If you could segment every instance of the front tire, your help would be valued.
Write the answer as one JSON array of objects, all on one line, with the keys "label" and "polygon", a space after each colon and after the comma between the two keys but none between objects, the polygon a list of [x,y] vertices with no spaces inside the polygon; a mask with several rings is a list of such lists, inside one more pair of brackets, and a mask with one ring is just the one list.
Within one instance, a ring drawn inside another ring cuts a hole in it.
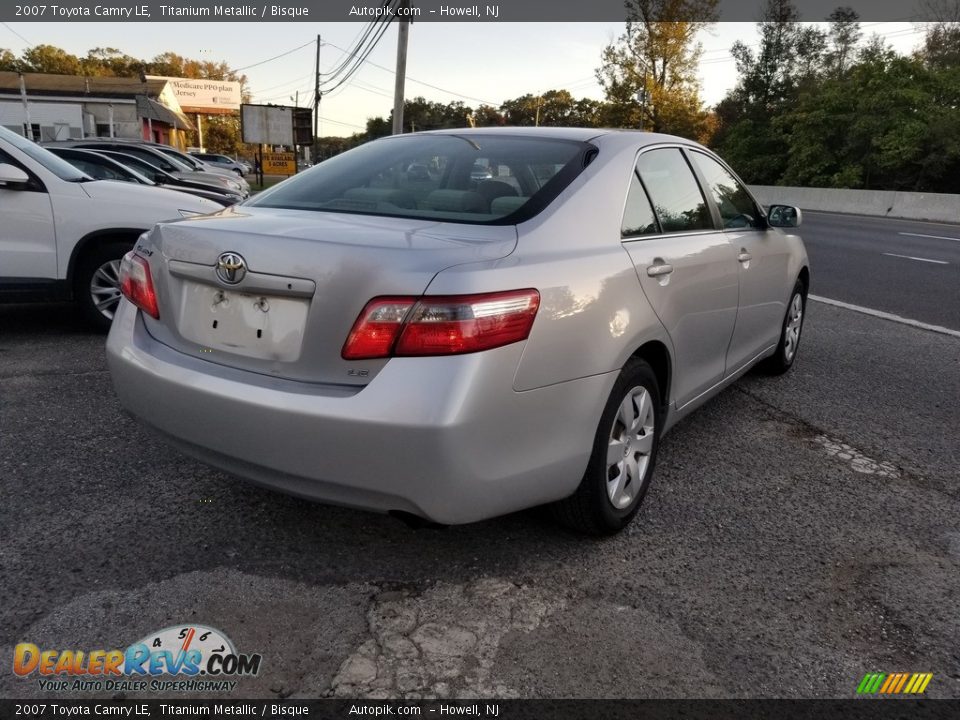
[{"label": "front tire", "polygon": [[587,469],[579,486],[573,495],[554,504],[554,514],[561,523],[579,532],[592,535],[608,535],[618,532],[628,525],[636,514],[648,489],[655,467],[662,423],[662,410],[659,386],[655,375],[648,362],[632,358],[623,369],[615,384],[601,417]]},{"label": "front tire", "polygon": [[77,267],[74,283],[74,297],[86,321],[95,329],[101,332],[108,332],[121,298],[119,283],[119,269],[122,258],[132,247],[132,243],[111,242],[96,247],[82,258]]},{"label": "front tire", "polygon": [[759,366],[760,370],[770,375],[782,375],[790,370],[796,358],[800,342],[805,314],[807,295],[806,287],[799,279],[795,284],[787,309],[782,326],[780,339],[774,354],[763,361]]}]

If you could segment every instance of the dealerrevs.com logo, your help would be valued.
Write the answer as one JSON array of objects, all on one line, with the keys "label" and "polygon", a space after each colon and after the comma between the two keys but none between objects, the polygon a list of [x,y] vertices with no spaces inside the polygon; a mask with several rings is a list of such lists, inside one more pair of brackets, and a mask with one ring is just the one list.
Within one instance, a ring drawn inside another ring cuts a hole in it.
[{"label": "dealerrevs.com logo", "polygon": [[258,675],[260,669],[262,655],[238,653],[230,639],[217,629],[200,625],[172,626],[151,634],[123,649],[96,649],[90,650],[68,649],[42,649],[33,643],[21,643],[15,646],[13,669],[15,675],[24,678],[36,677],[42,691],[144,691],[159,692],[182,691],[233,691],[239,678]]}]

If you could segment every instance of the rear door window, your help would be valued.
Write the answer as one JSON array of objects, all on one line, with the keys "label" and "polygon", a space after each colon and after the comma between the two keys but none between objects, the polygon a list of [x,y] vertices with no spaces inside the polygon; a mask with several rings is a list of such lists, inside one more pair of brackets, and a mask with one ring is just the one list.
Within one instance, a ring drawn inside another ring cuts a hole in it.
[{"label": "rear door window", "polygon": [[638,160],[637,169],[650,195],[658,221],[665,233],[715,229],[711,214],[696,177],[679,148],[660,148],[643,153]]},{"label": "rear door window", "polygon": [[627,198],[622,224],[622,238],[628,238],[646,235],[657,234],[659,229],[649,197],[635,170],[631,175],[631,183]]},{"label": "rear door window", "polygon": [[711,157],[700,152],[692,151],[690,156],[704,178],[708,189],[720,212],[724,228],[728,229],[761,227],[759,211],[746,189],[725,167]]}]

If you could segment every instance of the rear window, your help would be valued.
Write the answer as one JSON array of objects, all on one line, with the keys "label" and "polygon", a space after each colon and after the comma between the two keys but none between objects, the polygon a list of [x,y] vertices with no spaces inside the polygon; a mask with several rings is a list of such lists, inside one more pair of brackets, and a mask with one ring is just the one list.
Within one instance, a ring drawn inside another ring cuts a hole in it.
[{"label": "rear window", "polygon": [[477,224],[510,224],[527,220],[548,205],[582,170],[584,157],[594,146],[578,141],[481,135],[428,134],[389,138],[369,143],[330,159],[247,202],[252,206],[391,216]]}]

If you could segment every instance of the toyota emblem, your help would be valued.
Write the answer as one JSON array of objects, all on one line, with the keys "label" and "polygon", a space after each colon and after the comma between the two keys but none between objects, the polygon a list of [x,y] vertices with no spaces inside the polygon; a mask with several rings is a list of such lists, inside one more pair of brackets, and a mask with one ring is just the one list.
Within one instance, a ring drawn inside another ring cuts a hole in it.
[{"label": "toyota emblem", "polygon": [[241,282],[247,273],[247,267],[244,258],[235,252],[225,252],[219,256],[217,263],[216,270],[217,276],[224,284],[235,285]]}]

